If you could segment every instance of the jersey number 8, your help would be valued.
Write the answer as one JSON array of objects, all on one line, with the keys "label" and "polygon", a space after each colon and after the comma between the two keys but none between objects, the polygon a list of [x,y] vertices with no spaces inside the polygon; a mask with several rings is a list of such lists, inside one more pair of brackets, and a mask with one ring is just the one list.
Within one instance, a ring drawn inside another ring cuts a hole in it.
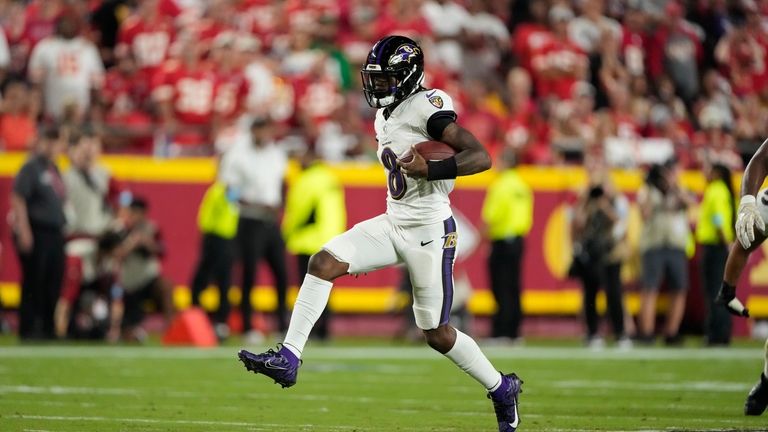
[{"label": "jersey number 8", "polygon": [[381,155],[381,161],[385,168],[389,171],[388,176],[388,187],[390,194],[393,199],[398,200],[404,196],[407,189],[407,185],[405,177],[397,163],[397,157],[393,151],[389,148],[384,148]]}]

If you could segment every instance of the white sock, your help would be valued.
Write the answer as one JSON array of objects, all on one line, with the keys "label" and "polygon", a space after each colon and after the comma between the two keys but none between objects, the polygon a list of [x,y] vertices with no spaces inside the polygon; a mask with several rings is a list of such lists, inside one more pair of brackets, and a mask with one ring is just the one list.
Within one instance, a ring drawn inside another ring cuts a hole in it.
[{"label": "white sock", "polygon": [[768,339],[767,339],[765,344],[764,351],[764,357],[765,359],[763,373],[768,379]]},{"label": "white sock", "polygon": [[301,286],[294,306],[289,325],[284,341],[284,346],[300,358],[310,333],[314,325],[322,313],[328,302],[333,283],[316,277],[307,273]]},{"label": "white sock", "polygon": [[499,387],[501,383],[501,376],[500,372],[496,370],[480,349],[476,342],[465,334],[456,329],[456,340],[454,346],[444,355],[450,359],[460,368],[484,386],[487,390],[492,391]]}]

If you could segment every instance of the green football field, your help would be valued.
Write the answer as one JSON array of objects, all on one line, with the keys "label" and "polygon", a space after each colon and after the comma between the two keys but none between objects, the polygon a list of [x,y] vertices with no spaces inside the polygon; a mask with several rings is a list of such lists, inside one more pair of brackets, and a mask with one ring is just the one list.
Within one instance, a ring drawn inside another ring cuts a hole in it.
[{"label": "green football field", "polygon": [[[284,390],[264,377],[247,373],[236,359],[237,346],[205,350],[155,347],[39,346],[0,345],[0,431],[235,431],[495,431],[491,402],[475,382],[441,356],[424,347],[393,345],[383,342],[345,343],[326,346],[308,346],[297,386]],[[540,343],[518,348],[490,347],[484,349],[500,370],[517,372],[525,381],[520,401],[521,431],[652,430],[768,430],[768,416],[747,419],[742,413],[744,398],[762,368],[762,346],[752,342],[728,349],[681,348],[677,349],[649,348],[620,351],[608,348],[598,352],[568,344]]]}]

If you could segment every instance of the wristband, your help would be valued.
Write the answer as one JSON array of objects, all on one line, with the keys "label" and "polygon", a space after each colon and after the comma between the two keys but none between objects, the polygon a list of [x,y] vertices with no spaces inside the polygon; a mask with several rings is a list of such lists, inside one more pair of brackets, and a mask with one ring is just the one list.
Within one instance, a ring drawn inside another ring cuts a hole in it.
[{"label": "wristband", "polygon": [[733,295],[735,296],[736,287],[733,285],[731,285],[725,281],[722,281],[721,288],[721,292],[728,295]]},{"label": "wristband", "polygon": [[457,165],[455,157],[451,157],[440,161],[427,161],[427,181],[439,180],[454,179],[457,177]]},{"label": "wristband", "polygon": [[751,195],[744,195],[743,197],[742,195],[740,202],[740,206],[747,204],[755,204],[756,200],[755,196]]}]

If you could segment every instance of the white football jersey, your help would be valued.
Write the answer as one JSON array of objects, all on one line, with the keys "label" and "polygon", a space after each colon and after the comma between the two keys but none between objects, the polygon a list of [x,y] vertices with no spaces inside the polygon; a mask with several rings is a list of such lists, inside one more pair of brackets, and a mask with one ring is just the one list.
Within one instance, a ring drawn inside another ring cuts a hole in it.
[{"label": "white football jersey", "polygon": [[[768,189],[764,189],[760,190],[756,196],[757,204],[757,208],[761,216],[768,226]],[[763,234],[767,234],[764,231]]]},{"label": "white football jersey", "polygon": [[435,139],[427,133],[427,123],[431,116],[442,111],[454,112],[451,98],[443,91],[436,89],[425,89],[415,93],[401,102],[385,120],[384,109],[377,110],[374,127],[378,144],[377,157],[384,167],[388,185],[387,214],[399,225],[419,225],[440,222],[451,216],[450,202],[448,196],[454,186],[454,180],[445,180],[429,181],[425,178],[415,179],[404,175],[396,164],[397,160],[418,143]]},{"label": "white football jersey", "polygon": [[32,82],[42,83],[44,95],[45,114],[58,119],[62,116],[64,109],[67,105],[75,104],[81,113],[87,111],[90,105],[91,89],[102,87],[104,77],[104,68],[97,47],[85,38],[79,37],[69,40],[53,36],[40,41],[32,51],[29,62],[29,75]]}]

